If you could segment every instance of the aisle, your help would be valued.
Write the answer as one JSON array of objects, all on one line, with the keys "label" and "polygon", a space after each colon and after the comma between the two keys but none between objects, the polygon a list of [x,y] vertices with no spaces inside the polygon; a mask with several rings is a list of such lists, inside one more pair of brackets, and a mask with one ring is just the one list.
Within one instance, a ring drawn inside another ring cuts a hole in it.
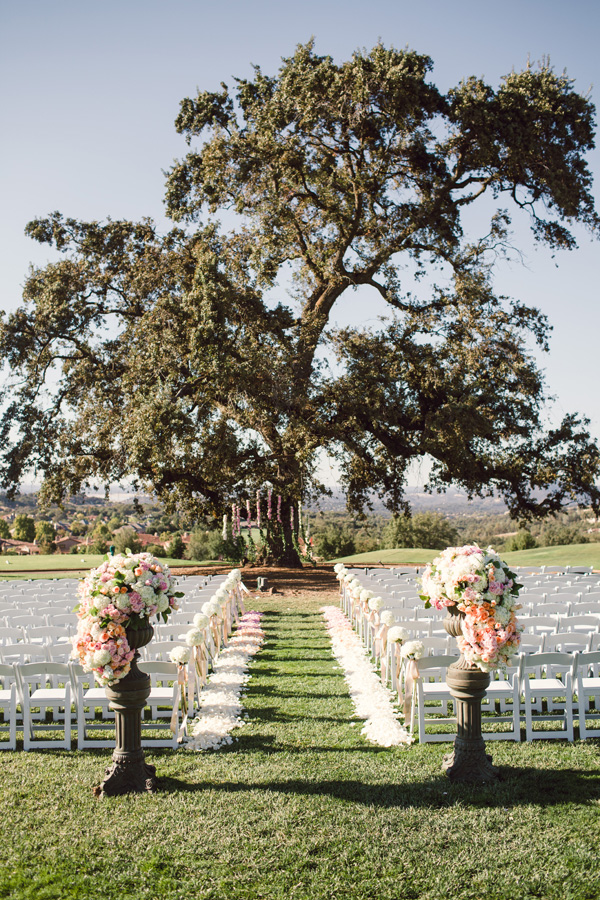
[{"label": "aisle", "polygon": [[[600,788],[596,742],[566,746],[513,745],[510,741],[494,747],[494,762],[505,767],[506,779],[492,786],[452,785],[442,773],[441,764],[449,745],[414,744],[410,749],[376,747],[362,738],[342,672],[333,658],[320,608],[335,597],[264,597],[251,604],[262,611],[266,642],[251,664],[245,704],[245,725],[235,731],[232,744],[215,751],[188,752],[175,750],[147,752],[147,760],[158,768],[157,794],[94,800],[91,790],[110,758],[110,751],[6,753],[0,785],[2,860],[0,864],[0,898],[42,900],[158,900],[434,900],[511,900],[522,896],[559,900],[600,896],[596,827]],[[531,836],[542,834],[543,838],[532,851]]]},{"label": "aisle", "polygon": [[255,749],[259,746],[271,751],[292,750],[300,746],[306,750],[330,750],[361,746],[365,743],[360,736],[359,720],[354,717],[354,708],[340,667],[332,656],[331,645],[320,609],[309,610],[291,607],[275,610],[266,608],[262,621],[265,638],[264,646],[251,665],[251,678],[244,704],[249,723],[239,734],[240,749],[251,743]]}]

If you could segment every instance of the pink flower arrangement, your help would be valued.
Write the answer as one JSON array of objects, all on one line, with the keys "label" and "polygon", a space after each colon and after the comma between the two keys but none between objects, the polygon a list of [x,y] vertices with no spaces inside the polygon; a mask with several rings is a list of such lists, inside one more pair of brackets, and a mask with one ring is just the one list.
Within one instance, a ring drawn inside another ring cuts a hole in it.
[{"label": "pink flower arrangement", "polygon": [[73,640],[74,654],[86,671],[93,671],[96,679],[101,685],[112,684],[128,674],[134,654],[127,641],[125,626],[139,627],[153,616],[161,616],[164,622],[177,607],[177,599],[184,594],[176,592],[167,566],[148,553],[107,556],[106,560],[80,582],[78,593],[80,598],[77,613],[79,619],[77,633]]},{"label": "pink flower arrangement", "polygon": [[485,671],[506,667],[519,648],[521,627],[516,622],[517,600],[520,587],[516,582],[516,577],[491,547],[484,551],[476,545],[448,547],[426,569],[421,579],[422,593],[426,608],[433,605],[438,609],[454,607],[463,612],[462,635],[457,638],[458,646],[467,661]]}]

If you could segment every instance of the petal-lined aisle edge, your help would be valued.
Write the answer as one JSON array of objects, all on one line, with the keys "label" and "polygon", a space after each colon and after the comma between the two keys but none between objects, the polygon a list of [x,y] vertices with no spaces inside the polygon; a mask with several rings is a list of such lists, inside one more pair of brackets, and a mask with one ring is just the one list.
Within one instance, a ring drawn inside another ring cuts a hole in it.
[{"label": "petal-lined aisle edge", "polygon": [[199,697],[200,710],[198,715],[191,723],[192,734],[186,741],[185,748],[191,750],[204,750],[215,749],[223,745],[232,743],[231,731],[243,725],[241,694],[250,677],[248,670],[249,660],[259,651],[265,636],[260,626],[261,613],[250,611],[241,616],[237,630],[219,656],[215,664],[213,673]]},{"label": "petal-lined aisle edge", "polygon": [[408,745],[412,742],[412,738],[398,720],[393,704],[393,693],[383,686],[371,663],[366,656],[365,649],[344,613],[334,605],[321,608],[332,644],[333,654],[343,669],[350,695],[355,707],[357,716],[366,721],[360,732],[371,742],[384,747]]}]

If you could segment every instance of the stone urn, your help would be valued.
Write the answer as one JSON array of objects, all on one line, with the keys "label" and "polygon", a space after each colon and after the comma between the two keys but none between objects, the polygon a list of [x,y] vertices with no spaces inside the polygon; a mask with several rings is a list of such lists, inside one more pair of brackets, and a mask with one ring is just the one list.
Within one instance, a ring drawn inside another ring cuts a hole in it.
[{"label": "stone urn", "polygon": [[[481,731],[481,701],[490,682],[490,675],[467,661],[461,652],[460,658],[447,669],[446,682],[455,701],[457,720],[457,734],[455,739],[453,752],[444,757],[443,768],[450,779],[454,781],[481,783],[496,780],[499,776],[499,770],[493,766],[491,756],[487,755]],[[465,615],[455,606],[447,607],[447,615],[444,620],[444,627],[449,635],[456,637],[462,635],[462,621]]]},{"label": "stone urn", "polygon": [[112,765],[107,768],[103,782],[93,791],[97,797],[134,793],[154,792],[156,788],[155,767],[145,763],[144,754],[141,745],[141,731],[142,713],[150,693],[151,684],[149,675],[140,671],[137,664],[139,657],[139,649],[150,642],[154,633],[153,626],[148,623],[141,628],[135,629],[127,626],[126,633],[129,645],[135,652],[129,673],[114,685],[105,687],[106,694],[110,702],[110,708],[115,712],[116,746],[112,756]]}]

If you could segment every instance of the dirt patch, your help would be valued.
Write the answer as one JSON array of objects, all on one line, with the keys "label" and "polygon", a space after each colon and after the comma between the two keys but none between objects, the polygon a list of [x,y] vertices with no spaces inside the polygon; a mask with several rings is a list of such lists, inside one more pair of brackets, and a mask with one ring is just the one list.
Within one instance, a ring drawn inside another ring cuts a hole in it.
[{"label": "dirt patch", "polygon": [[[261,593],[266,596],[285,593],[294,595],[304,593],[331,591],[338,591],[338,584],[332,566],[321,565],[314,567],[305,567],[300,569],[280,567],[255,567],[247,566],[241,569],[243,583],[254,594],[257,590],[257,583],[259,578],[267,578],[266,590]],[[231,571],[232,566],[216,566],[214,567],[204,567],[179,569],[175,567],[171,569],[172,574],[198,575],[207,574],[225,574]]]}]

